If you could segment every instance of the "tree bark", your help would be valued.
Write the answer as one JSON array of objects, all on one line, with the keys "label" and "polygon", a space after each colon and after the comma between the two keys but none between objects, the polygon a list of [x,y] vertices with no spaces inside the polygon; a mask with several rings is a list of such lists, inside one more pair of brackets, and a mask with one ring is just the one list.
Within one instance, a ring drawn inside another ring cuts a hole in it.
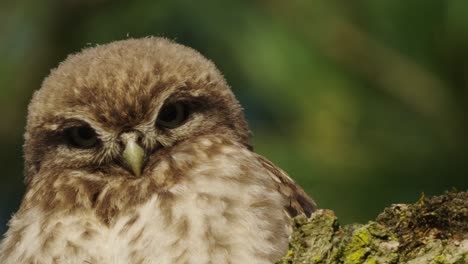
[{"label": "tree bark", "polygon": [[309,220],[303,215],[297,217],[292,220],[294,230],[290,240],[290,248],[286,256],[277,263],[281,264],[312,263],[368,263],[406,263],[410,264],[423,263],[468,263],[468,192],[450,192],[443,195],[429,198],[423,197],[414,205],[397,204],[385,209],[376,219],[365,224],[353,224],[342,227],[338,224],[337,218],[331,210],[323,209],[316,211]]}]

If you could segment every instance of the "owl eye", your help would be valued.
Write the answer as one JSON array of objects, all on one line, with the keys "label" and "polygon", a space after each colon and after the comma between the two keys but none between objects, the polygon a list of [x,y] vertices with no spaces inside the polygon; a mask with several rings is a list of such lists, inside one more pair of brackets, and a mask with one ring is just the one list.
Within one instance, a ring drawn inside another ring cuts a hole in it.
[{"label": "owl eye", "polygon": [[178,103],[169,104],[163,107],[159,114],[158,113],[158,118],[156,122],[159,126],[167,128],[175,128],[183,124],[183,123],[187,118],[189,113],[186,105],[180,102],[176,102]]},{"label": "owl eye", "polygon": [[66,130],[66,135],[69,141],[73,146],[81,148],[91,148],[95,146],[98,142],[98,138],[96,132],[90,127],[86,125],[82,126],[80,126],[72,127]]}]

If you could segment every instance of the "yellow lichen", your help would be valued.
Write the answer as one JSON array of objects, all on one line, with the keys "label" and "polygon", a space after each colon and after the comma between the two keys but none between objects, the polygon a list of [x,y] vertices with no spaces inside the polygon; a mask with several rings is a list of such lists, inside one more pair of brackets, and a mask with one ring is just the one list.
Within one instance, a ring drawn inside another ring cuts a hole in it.
[{"label": "yellow lichen", "polygon": [[366,264],[375,264],[377,263],[377,259],[374,257],[370,257],[363,263]]},{"label": "yellow lichen", "polygon": [[366,254],[368,250],[365,248],[361,248],[363,249],[359,249],[351,253],[345,257],[345,261],[343,261],[347,264],[354,264],[361,263]]},{"label": "yellow lichen", "polygon": [[448,263],[446,257],[443,255],[438,255],[440,256],[435,256],[433,260],[434,260],[435,263],[443,264]]},{"label": "yellow lichen", "polygon": [[366,229],[363,230],[357,234],[357,239],[358,237],[361,241],[363,245],[368,245],[369,243],[369,235],[370,235]]},{"label": "yellow lichen", "polygon": [[312,263],[318,263],[322,261],[323,257],[322,255],[316,255],[312,257]]},{"label": "yellow lichen", "polygon": [[345,258],[345,263],[353,264],[354,263],[362,263],[370,249],[367,247],[370,242],[370,237],[371,235],[367,229],[363,228],[356,233],[352,238],[351,241],[346,248],[344,252]]}]

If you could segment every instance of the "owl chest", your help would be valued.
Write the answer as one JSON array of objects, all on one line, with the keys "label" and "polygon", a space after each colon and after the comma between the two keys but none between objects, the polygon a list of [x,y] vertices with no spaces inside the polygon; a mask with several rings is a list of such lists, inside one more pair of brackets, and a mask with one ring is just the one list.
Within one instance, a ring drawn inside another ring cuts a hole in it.
[{"label": "owl chest", "polygon": [[63,217],[60,221],[52,221],[49,226],[55,226],[49,230],[54,237],[47,247],[48,255],[59,259],[63,257],[70,261],[72,255],[79,263],[157,263],[271,263],[270,258],[279,258],[287,248],[287,230],[284,222],[283,211],[280,205],[273,202],[264,206],[253,206],[247,194],[226,195],[229,193],[218,190],[220,192],[188,192],[183,196],[156,196],[130,213],[121,216],[110,226],[106,226],[91,215],[87,217],[80,215]]}]

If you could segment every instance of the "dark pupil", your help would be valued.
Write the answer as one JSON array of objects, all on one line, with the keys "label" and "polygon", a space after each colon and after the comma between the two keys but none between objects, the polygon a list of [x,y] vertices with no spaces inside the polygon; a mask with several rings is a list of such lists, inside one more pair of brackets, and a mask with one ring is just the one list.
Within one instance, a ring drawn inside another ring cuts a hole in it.
[{"label": "dark pupil", "polygon": [[165,107],[162,111],[161,116],[160,114],[160,118],[162,121],[169,122],[175,120],[177,117],[177,110],[175,106],[173,105],[172,105]]},{"label": "dark pupil", "polygon": [[87,127],[79,127],[77,133],[81,139],[88,140],[94,137],[95,135],[93,130]]}]

